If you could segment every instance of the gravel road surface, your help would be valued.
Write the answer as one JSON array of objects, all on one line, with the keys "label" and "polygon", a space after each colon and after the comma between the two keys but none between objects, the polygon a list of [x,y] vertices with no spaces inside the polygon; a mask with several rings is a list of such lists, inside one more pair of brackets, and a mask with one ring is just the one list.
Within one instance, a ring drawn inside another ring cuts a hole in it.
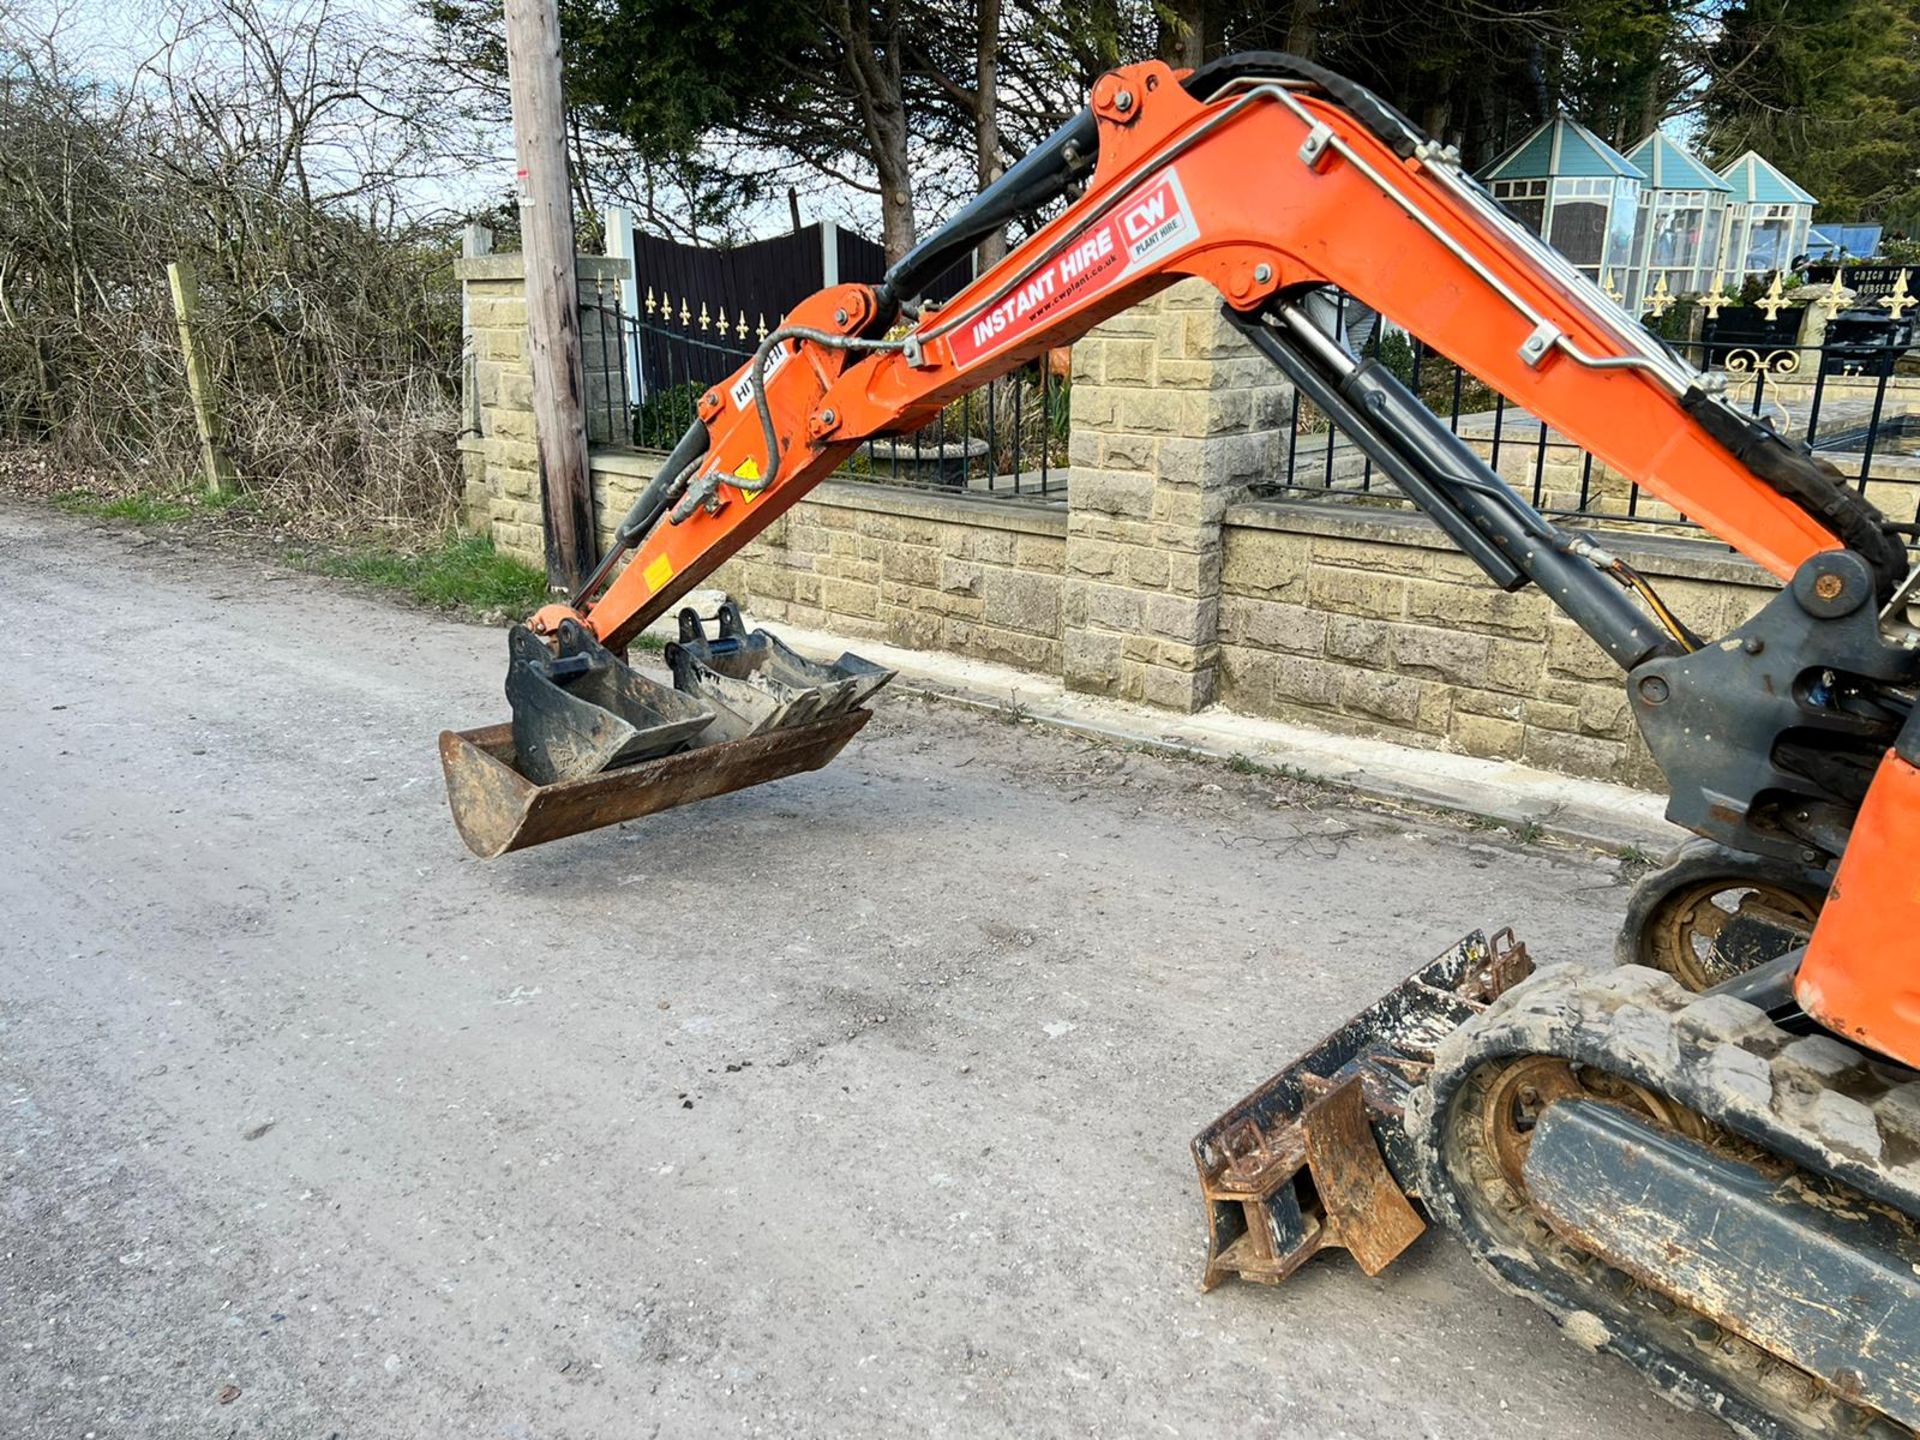
[{"label": "gravel road surface", "polygon": [[1616,863],[1355,804],[1314,788],[1102,747],[899,696],[829,770],[487,864],[468,857],[446,816],[433,745],[438,729],[504,719],[502,633],[426,615],[249,556],[0,503],[0,1092],[0,1436],[21,1440],[256,1436],[364,1440],[785,1436],[1720,1437],[1719,1426],[1672,1411],[1617,1362],[1578,1351],[1533,1309],[1494,1290],[1447,1238],[1430,1235],[1377,1281],[1330,1255],[1285,1287],[1197,1291],[1204,1241],[1187,1140],[1238,1095],[1469,928],[1512,923],[1541,958],[1604,954],[1626,895]]}]

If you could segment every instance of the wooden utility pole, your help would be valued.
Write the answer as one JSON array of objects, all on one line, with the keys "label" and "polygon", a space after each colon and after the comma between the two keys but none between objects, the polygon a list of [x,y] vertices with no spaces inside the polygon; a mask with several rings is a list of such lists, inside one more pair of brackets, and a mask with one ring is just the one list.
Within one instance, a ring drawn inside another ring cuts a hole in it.
[{"label": "wooden utility pole", "polygon": [[168,274],[179,336],[202,455],[205,484],[209,494],[225,494],[237,489],[237,477],[225,451],[225,438],[215,403],[212,380],[207,360],[193,329],[199,310],[198,279],[190,264],[169,263]]},{"label": "wooden utility pole", "polygon": [[510,91],[518,171],[525,293],[537,447],[546,525],[545,553],[550,589],[573,593],[595,561],[595,538],[582,399],[585,387],[580,341],[573,219],[567,157],[557,0],[504,0]]},{"label": "wooden utility pole", "polygon": [[[976,149],[979,189],[984,190],[1000,176],[997,77],[1000,50],[1001,0],[977,0],[978,47],[977,52],[977,85],[975,99]],[[1008,248],[1005,227],[1000,227],[986,237],[978,247],[976,273],[997,264],[1006,255]]]}]

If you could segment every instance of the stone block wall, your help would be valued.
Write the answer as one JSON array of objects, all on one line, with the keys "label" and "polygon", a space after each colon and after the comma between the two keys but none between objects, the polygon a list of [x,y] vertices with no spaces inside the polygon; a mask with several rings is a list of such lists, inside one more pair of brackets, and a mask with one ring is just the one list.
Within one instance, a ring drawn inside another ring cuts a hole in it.
[{"label": "stone block wall", "polygon": [[[1422,515],[1286,501],[1238,506],[1226,516],[1221,608],[1222,702],[1232,709],[1486,757],[1517,760],[1546,769],[1658,788],[1660,777],[1630,715],[1621,673],[1602,650],[1532,587],[1503,594]],[[1718,634],[1742,622],[1778,588],[1756,565],[1704,541],[1609,536],[1607,543],[1650,579],[1680,616],[1704,634]]]},{"label": "stone block wall", "polygon": [[[491,534],[499,550],[536,566],[544,565],[544,521],[534,424],[522,255],[507,253],[466,257],[456,262],[456,273],[465,286],[471,375],[480,433],[461,437],[468,522],[473,529]],[[583,255],[576,260],[590,442],[605,444],[616,439],[610,429],[618,407],[607,403],[618,389],[618,324],[599,304],[606,290],[624,273],[627,262]]]},{"label": "stone block wall", "polygon": [[[1062,508],[977,499],[843,480],[823,482],[718,571],[713,582],[738,596],[757,619],[788,623],[915,648],[944,650],[1057,676],[1062,664],[1061,585],[1068,520]],[[594,460],[595,497],[602,543],[655,469],[660,456],[600,452]]]},{"label": "stone block wall", "polygon": [[[1289,390],[1222,321],[1205,288],[1184,284],[1103,325],[1075,345],[1068,503],[1040,504],[839,479],[824,482],[717,573],[756,618],[1009,664],[1082,690],[1187,711],[1218,703],[1248,713],[1657,788],[1661,781],[1630,720],[1622,678],[1598,648],[1535,591],[1501,594],[1420,515],[1372,499],[1249,501],[1247,484],[1275,473],[1291,408]],[[506,550],[539,563],[542,546],[517,256],[466,260],[482,435],[465,440],[471,518]],[[1761,571],[1712,542],[1614,532],[1606,542],[1652,579],[1678,612],[1704,634],[1720,633],[1745,619],[1775,588]],[[604,444],[593,451],[593,478],[602,545],[663,456]],[[1536,444],[1506,442],[1496,460],[1509,479],[1530,489]],[[1547,487],[1612,483],[1548,448]],[[583,292],[616,262],[582,257]]]},{"label": "stone block wall", "polygon": [[719,573],[721,583],[750,600],[755,612],[811,627],[881,638],[893,644],[952,652],[1056,675],[1062,664],[1062,578],[1068,518],[1056,509],[889,489],[866,482],[829,481],[783,516]]}]

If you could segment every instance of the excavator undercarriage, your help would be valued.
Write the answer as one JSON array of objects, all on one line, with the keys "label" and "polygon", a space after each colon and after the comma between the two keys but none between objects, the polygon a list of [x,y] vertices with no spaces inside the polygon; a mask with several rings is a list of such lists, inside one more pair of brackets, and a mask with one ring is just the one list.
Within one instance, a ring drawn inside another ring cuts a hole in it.
[{"label": "excavator undercarriage", "polygon": [[[1103,76],[1088,106],[872,285],[837,285],[796,305],[738,374],[701,397],[698,418],[620,523],[608,554],[569,604],[548,606],[510,637],[509,724],[441,736],[450,801],[467,844],[485,858],[826,764],[860,728],[887,673],[852,656],[818,666],[724,608],[715,635],[684,611],[663,684],[626,665],[627,646],[871,436],[913,432],[949,403],[1184,276],[1214,285],[1230,322],[1501,590],[1536,586],[1620,666],[1633,717],[1670,786],[1669,817],[1700,837],[1642,884],[1610,971],[1533,965],[1511,935],[1469,935],[1204,1129],[1192,1144],[1210,1227],[1204,1286],[1235,1276],[1277,1284],[1325,1248],[1343,1248],[1374,1275],[1440,1220],[1499,1282],[1545,1307],[1575,1342],[1622,1356],[1670,1394],[1756,1437],[1920,1435],[1920,1075],[1920,633],[1905,618],[1913,576],[1902,534],[1806,448],[1742,413],[1489,196],[1448,151],[1364,89],[1293,56],[1253,53],[1183,72],[1152,61]],[[1776,576],[1784,588],[1728,635],[1697,635],[1597,533],[1558,526],[1538,513],[1384,367],[1350,352],[1325,305],[1331,286],[1347,291]],[[1017,218],[1034,233],[943,308],[920,299],[927,279]]]}]

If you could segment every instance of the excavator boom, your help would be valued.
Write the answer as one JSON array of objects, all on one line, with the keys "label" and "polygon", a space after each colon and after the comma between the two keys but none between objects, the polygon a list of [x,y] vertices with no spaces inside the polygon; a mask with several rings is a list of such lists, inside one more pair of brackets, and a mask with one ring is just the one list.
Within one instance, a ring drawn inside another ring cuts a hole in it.
[{"label": "excavator boom", "polygon": [[[919,429],[953,399],[1029,361],[1184,276],[1207,279],[1237,316],[1256,316],[1313,287],[1339,286],[1785,580],[1813,553],[1852,542],[1894,572],[1905,566],[1863,507],[1808,483],[1805,494],[1757,474],[1728,444],[1765,444],[1747,420],[1718,402],[1695,373],[1499,206],[1444,151],[1367,93],[1290,56],[1237,56],[1181,78],[1156,61],[1112,73],[1096,85],[1091,106],[897,266],[880,286],[839,285],[801,302],[734,377],[702,396],[698,423],[621,532],[639,551],[604,593],[580,608],[604,643],[617,644],[660,615],[873,435]],[[919,287],[987,231],[1058,198],[1080,179],[1085,193],[959,295],[889,339]],[[699,504],[676,523],[649,529],[678,464]]]},{"label": "excavator boom", "polygon": [[[1293,56],[1251,53],[1184,72],[1150,61],[1102,76],[1088,106],[872,285],[835,285],[799,303],[734,375],[699,398],[697,419],[622,520],[607,556],[570,604],[546,607],[511,637],[512,724],[441,737],[455,815],[474,850],[489,856],[823,764],[857,731],[885,674],[854,656],[816,667],[726,610],[715,638],[682,609],[669,689],[626,668],[625,647],[875,435],[916,431],[957,399],[1186,276],[1212,284],[1231,323],[1504,590],[1535,584],[1621,667],[1635,719],[1670,785],[1669,817],[1703,838],[1652,881],[1651,914],[1744,886],[1734,929],[1765,956],[1701,998],[1703,966],[1672,955],[1598,979],[1531,970],[1521,948],[1470,937],[1249,1096],[1194,1142],[1212,1237],[1208,1284],[1234,1274],[1275,1282],[1331,1244],[1378,1271],[1421,1230],[1410,1196],[1465,1237],[1487,1267],[1687,1402],[1714,1409],[1751,1435],[1913,1433],[1920,1420],[1920,1336],[1920,1183],[1905,1156],[1920,1152],[1920,1103],[1900,1067],[1920,1064],[1920,892],[1909,877],[1920,828],[1920,646],[1895,615],[1909,580],[1906,547],[1867,501],[1806,450],[1744,414],[1498,204],[1436,143],[1366,90]],[[1784,589],[1726,637],[1697,637],[1595,535],[1550,524],[1384,367],[1348,352],[1322,314],[1331,288],[1346,291],[1774,574]],[[923,300],[925,283],[991,232],[1061,209],[946,305]],[[1778,1297],[1802,1252],[1808,1293]],[[1899,1358],[1895,1370],[1864,1376],[1870,1351]],[[1689,1251],[1716,1224],[1732,1249]]]}]

